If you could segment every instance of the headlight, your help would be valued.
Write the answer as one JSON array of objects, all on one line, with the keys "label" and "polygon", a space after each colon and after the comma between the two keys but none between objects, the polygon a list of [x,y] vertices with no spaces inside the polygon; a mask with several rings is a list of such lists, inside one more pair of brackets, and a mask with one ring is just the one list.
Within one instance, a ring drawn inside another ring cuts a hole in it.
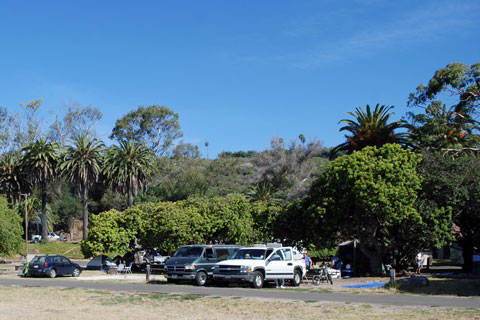
[{"label": "headlight", "polygon": [[195,265],[185,265],[185,270],[195,270]]},{"label": "headlight", "polygon": [[244,272],[247,273],[252,271],[251,266],[241,266],[240,268],[240,272]]}]

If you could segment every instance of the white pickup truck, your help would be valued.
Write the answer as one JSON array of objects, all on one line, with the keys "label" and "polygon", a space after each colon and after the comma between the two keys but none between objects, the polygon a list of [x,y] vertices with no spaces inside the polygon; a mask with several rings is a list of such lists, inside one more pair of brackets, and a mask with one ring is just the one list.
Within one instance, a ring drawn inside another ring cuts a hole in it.
[{"label": "white pickup truck", "polygon": [[241,248],[230,258],[216,264],[213,273],[213,279],[220,284],[230,282],[250,282],[253,288],[261,288],[266,281],[273,281],[279,279],[289,280],[293,286],[299,286],[305,271],[305,264],[303,260],[294,258],[294,251],[292,247],[258,246],[246,247]]}]

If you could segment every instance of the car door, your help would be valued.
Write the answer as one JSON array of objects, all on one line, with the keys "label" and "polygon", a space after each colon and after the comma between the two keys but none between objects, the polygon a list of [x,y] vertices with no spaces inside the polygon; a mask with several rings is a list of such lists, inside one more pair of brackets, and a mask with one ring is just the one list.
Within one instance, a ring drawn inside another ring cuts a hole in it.
[{"label": "car door", "polygon": [[280,250],[282,250],[284,257],[284,263],[282,266],[285,278],[286,279],[290,279],[293,277],[294,271],[293,255],[292,250],[291,248],[283,248]]},{"label": "car door", "polygon": [[289,272],[289,268],[287,266],[288,261],[285,261],[285,252],[281,249],[276,249],[271,256],[267,261],[266,266],[266,279],[282,279],[291,278],[293,271],[293,263],[292,265],[291,272]]},{"label": "car door", "polygon": [[61,256],[52,256],[50,258],[53,264],[53,267],[56,271],[57,275],[61,275],[65,274],[65,269],[63,261]]},{"label": "car door", "polygon": [[62,263],[63,274],[72,274],[75,267],[75,266],[68,258],[61,256],[60,259]]}]

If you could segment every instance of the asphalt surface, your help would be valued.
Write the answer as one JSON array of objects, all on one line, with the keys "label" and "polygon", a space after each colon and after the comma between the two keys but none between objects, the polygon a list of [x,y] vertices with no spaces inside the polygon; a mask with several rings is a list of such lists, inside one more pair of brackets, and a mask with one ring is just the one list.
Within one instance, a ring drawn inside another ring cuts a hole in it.
[{"label": "asphalt surface", "polygon": [[236,297],[291,300],[300,301],[344,302],[363,304],[377,304],[401,306],[451,307],[480,309],[480,298],[476,297],[464,297],[426,296],[402,294],[364,294],[342,293],[333,292],[329,293],[323,293],[309,292],[292,289],[275,289],[271,288],[259,289],[236,287],[230,287],[224,288],[208,286],[204,287],[198,287],[190,285],[183,285],[128,283],[120,283],[85,281],[79,281],[73,278],[53,279],[42,279],[20,278],[16,279],[0,278],[0,285],[7,285],[31,287],[71,287],[89,289],[113,291],[128,291],[173,294],[191,294],[203,296],[213,296]]}]

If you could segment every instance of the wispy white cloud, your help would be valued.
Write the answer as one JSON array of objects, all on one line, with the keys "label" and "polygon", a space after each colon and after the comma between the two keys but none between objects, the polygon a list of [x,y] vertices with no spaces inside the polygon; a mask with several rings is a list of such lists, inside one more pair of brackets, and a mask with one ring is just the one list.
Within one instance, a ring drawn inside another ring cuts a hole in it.
[{"label": "wispy white cloud", "polygon": [[371,0],[367,3],[363,0],[357,2],[357,6],[345,6],[330,8],[325,7],[325,11],[320,13],[313,13],[299,20],[291,21],[282,32],[286,43],[291,43],[290,50],[280,54],[258,54],[254,52],[250,55],[243,55],[228,53],[221,57],[225,60],[233,60],[245,63],[257,64],[264,63],[279,63],[305,69],[321,67],[328,64],[351,62],[359,58],[375,56],[385,50],[441,41],[454,34],[460,36],[465,32],[471,33],[471,27],[479,25],[478,17],[480,13],[480,2],[474,1],[460,1],[442,0],[423,2],[411,2],[412,9],[400,2],[400,4],[387,1]]},{"label": "wispy white cloud", "polygon": [[441,40],[446,34],[457,33],[461,35],[463,30],[478,22],[478,15],[480,8],[478,4],[470,5],[459,2],[438,2],[434,5],[414,10],[385,23],[369,23],[369,26],[359,30],[348,36],[338,39],[318,43],[312,48],[283,57],[289,60],[295,67],[309,68],[337,62],[354,60],[354,58],[374,55],[383,49],[408,45],[413,45],[417,43]]}]

